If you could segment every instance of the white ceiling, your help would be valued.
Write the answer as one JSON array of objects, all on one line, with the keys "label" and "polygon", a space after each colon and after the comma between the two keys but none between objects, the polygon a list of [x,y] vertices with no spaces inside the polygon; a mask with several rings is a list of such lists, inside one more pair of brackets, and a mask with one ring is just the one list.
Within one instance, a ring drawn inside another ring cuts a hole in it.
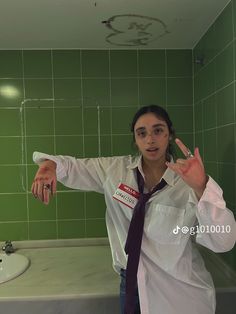
[{"label": "white ceiling", "polygon": [[193,48],[194,46],[224,8],[231,0],[0,0],[0,49],[61,49],[70,48],[93,49],[113,49],[146,48],[150,49],[173,48],[179,49],[184,48]]}]

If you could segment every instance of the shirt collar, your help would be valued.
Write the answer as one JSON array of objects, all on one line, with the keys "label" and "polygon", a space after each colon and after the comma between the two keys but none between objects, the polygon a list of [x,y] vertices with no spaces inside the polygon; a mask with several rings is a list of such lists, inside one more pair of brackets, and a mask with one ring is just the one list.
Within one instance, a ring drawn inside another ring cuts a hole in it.
[{"label": "shirt collar", "polygon": [[[169,185],[173,187],[176,181],[176,177],[178,176],[174,171],[169,168],[167,168],[162,177],[167,183]],[[144,174],[142,168],[142,155],[140,155],[133,158],[135,159],[126,167],[129,169],[134,169],[138,167],[139,170],[143,177],[144,177]],[[172,163],[173,162],[173,158],[171,158]]]}]

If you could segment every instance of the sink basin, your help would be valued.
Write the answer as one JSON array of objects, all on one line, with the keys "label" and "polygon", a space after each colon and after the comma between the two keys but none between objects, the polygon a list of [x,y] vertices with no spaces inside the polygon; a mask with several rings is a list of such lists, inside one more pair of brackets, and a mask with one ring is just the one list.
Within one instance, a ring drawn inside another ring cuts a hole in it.
[{"label": "sink basin", "polygon": [[29,264],[29,259],[26,257],[20,254],[14,253],[8,255],[5,253],[0,253],[0,283],[2,283],[10,280],[20,275],[28,268]]}]

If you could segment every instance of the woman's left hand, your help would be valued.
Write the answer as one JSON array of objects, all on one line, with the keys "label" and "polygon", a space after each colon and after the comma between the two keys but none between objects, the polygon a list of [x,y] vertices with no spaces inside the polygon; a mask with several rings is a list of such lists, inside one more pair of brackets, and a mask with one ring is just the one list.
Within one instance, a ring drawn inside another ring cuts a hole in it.
[{"label": "woman's left hand", "polygon": [[183,143],[178,137],[175,141],[178,146],[181,150],[186,158],[187,159],[177,159],[175,163],[166,162],[166,165],[180,176],[195,192],[199,200],[200,199],[205,189],[208,179],[207,175],[206,175],[203,163],[198,148],[194,148],[194,155],[192,155],[187,147]]}]

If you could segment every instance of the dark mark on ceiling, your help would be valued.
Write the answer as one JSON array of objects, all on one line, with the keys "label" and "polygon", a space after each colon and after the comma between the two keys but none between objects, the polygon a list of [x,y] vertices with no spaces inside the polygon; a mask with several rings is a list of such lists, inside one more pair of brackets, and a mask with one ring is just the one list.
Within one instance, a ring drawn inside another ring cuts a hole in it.
[{"label": "dark mark on ceiling", "polygon": [[164,22],[159,19],[146,16],[139,15],[133,14],[126,14],[122,15],[117,15],[113,16],[107,20],[101,22],[110,30],[113,32],[106,37],[106,41],[111,44],[117,46],[145,46],[149,43],[158,39],[170,33],[167,29],[167,27]]}]

